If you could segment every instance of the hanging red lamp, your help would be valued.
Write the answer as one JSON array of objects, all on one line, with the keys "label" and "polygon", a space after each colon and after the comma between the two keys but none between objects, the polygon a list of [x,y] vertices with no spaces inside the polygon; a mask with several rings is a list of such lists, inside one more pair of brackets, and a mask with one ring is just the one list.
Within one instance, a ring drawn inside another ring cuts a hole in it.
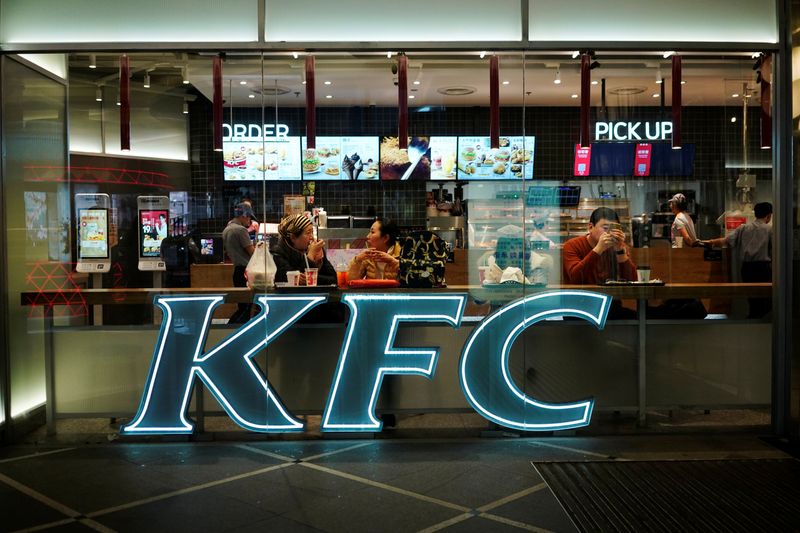
[{"label": "hanging red lamp", "polygon": [[672,149],[682,149],[681,130],[682,87],[682,66],[681,57],[676,54],[672,56],[672,124],[673,128],[672,135]]},{"label": "hanging red lamp", "polygon": [[222,151],[222,134],[223,112],[222,67],[222,58],[218,55],[212,58],[213,98],[213,151]]},{"label": "hanging red lamp", "polygon": [[398,123],[398,145],[400,149],[408,149],[408,88],[407,81],[408,59],[404,54],[400,54],[397,59],[398,75],[398,106],[399,110]]},{"label": "hanging red lamp", "polygon": [[120,113],[120,147],[122,151],[130,151],[131,147],[131,130],[130,107],[130,70],[128,55],[124,54],[120,57],[119,64],[119,73],[120,81],[119,85]]},{"label": "hanging red lamp", "polygon": [[766,54],[762,59],[759,72],[761,81],[760,86],[761,144],[761,149],[770,149],[772,146],[772,129],[771,106],[771,90],[772,68],[772,54]]},{"label": "hanging red lamp", "polygon": [[306,104],[306,135],[307,139],[306,144],[307,149],[316,149],[316,113],[315,90],[315,57],[311,55],[305,56],[305,82]]},{"label": "hanging red lamp", "polygon": [[500,115],[499,92],[499,57],[496,55],[492,55],[489,62],[490,68],[489,92],[490,92],[490,146],[493,150],[499,148]]},{"label": "hanging red lamp", "polygon": [[581,100],[580,121],[579,144],[581,148],[585,148],[589,147],[591,143],[590,134],[590,124],[591,64],[592,61],[590,53],[583,53],[581,56],[581,91],[580,96]]}]

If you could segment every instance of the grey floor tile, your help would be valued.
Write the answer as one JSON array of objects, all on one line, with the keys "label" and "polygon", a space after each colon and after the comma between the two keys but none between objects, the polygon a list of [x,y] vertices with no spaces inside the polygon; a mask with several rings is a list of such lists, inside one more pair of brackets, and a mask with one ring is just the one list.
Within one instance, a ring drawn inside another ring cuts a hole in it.
[{"label": "grey floor tile", "polygon": [[49,446],[45,447],[39,446],[11,446],[7,447],[0,447],[0,464],[14,461],[27,456],[48,455],[55,453],[57,454],[69,449],[69,447],[55,447]]},{"label": "grey floor tile", "polygon": [[303,459],[309,457],[335,452],[356,446],[361,445],[365,447],[374,445],[378,441],[372,440],[343,440],[339,441],[333,440],[322,440],[318,441],[299,441],[277,442],[254,442],[244,443],[242,447],[249,447],[297,459]]},{"label": "grey floor tile", "polygon": [[278,460],[227,445],[215,445],[209,446],[194,444],[168,445],[138,444],[114,446],[79,448],[63,453],[0,464],[0,472],[82,513],[86,513],[220,479],[279,464]]},{"label": "grey floor tile", "polygon": [[246,525],[247,526],[233,528],[228,531],[232,532],[241,533],[257,532],[261,533],[266,532],[281,532],[304,533],[316,533],[324,531],[295,521],[282,516],[277,516],[261,521]]},{"label": "grey floor tile", "polygon": [[46,529],[47,532],[72,533],[73,532],[78,533],[80,532],[85,533],[93,531],[98,531],[94,528],[84,524],[79,521],[74,521],[67,524],[51,527]]},{"label": "grey floor tile", "polygon": [[518,533],[524,530],[515,526],[484,518],[475,516],[468,519],[460,521],[441,530],[448,533],[475,533],[498,532],[514,532]]},{"label": "grey floor tile", "polygon": [[488,511],[492,514],[552,531],[557,532],[576,532],[577,530],[549,488],[546,488]]},{"label": "grey floor tile", "polygon": [[12,531],[68,518],[66,515],[11,487],[0,481],[0,518],[0,528],[4,531]]}]

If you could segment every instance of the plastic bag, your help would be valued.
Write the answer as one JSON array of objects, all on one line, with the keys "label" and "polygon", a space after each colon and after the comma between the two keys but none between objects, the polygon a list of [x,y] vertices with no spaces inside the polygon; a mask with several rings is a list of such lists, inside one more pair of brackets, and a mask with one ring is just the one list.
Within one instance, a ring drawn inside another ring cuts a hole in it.
[{"label": "plastic bag", "polygon": [[254,290],[265,290],[273,286],[277,268],[266,242],[260,242],[256,244],[255,250],[248,263],[245,273],[249,289]]}]

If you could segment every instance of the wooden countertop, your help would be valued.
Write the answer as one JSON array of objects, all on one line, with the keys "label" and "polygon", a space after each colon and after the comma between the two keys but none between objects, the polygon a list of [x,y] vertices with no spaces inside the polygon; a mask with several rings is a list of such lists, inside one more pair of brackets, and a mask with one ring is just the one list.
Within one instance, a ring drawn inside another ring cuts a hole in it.
[{"label": "wooden countertop", "polygon": [[[584,290],[606,294],[619,299],[717,298],[746,297],[770,297],[772,293],[772,283],[675,283],[661,286],[605,286],[563,285],[542,287],[528,286],[517,286],[488,287],[465,285],[455,285],[439,289],[416,289],[346,290],[319,288],[302,288],[299,292],[329,292],[334,302],[347,292],[388,292],[411,293],[438,292],[467,292],[473,297],[480,300],[509,300],[528,294],[550,290]],[[223,295],[226,303],[251,302],[255,293],[246,288],[191,288],[79,289],[23,292],[21,296],[21,305],[27,306],[72,305],[78,303],[90,305],[150,304],[156,295]],[[295,292],[292,288],[267,291],[274,293]]]}]

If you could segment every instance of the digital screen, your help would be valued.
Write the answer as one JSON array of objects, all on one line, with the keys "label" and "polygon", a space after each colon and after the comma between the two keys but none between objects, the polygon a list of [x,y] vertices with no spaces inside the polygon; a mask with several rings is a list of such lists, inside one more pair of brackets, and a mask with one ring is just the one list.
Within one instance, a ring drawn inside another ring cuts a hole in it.
[{"label": "digital screen", "polygon": [[95,209],[79,209],[78,213],[79,233],[79,259],[106,259],[109,257],[108,236],[108,211],[105,209],[93,208]]},{"label": "digital screen", "polygon": [[379,180],[379,137],[316,137],[316,149],[307,149],[306,138],[302,137],[302,171],[304,179],[317,181],[322,180]]},{"label": "digital screen", "polygon": [[399,148],[399,139],[395,137],[387,137],[382,139],[380,147],[380,179],[385,180],[429,180],[431,176],[431,150],[429,137],[410,137],[407,150]]},{"label": "digital screen", "polygon": [[140,257],[160,257],[160,250],[162,241],[168,236],[168,225],[169,215],[168,210],[139,210],[140,234]]},{"label": "digital screen", "polygon": [[501,136],[498,149],[490,149],[490,137],[458,137],[458,144],[457,171],[458,179],[469,180],[521,179],[533,179],[534,150],[535,138],[531,136],[525,137],[517,137]]},{"label": "digital screen", "polygon": [[223,165],[225,181],[260,181],[264,180],[281,181],[298,180],[302,179],[300,137],[280,137],[263,140],[241,137],[233,140],[223,141]]},{"label": "digital screen", "polygon": [[205,255],[210,256],[214,254],[214,239],[207,239],[201,238],[200,241],[201,246],[200,247],[200,251],[201,255]]}]

